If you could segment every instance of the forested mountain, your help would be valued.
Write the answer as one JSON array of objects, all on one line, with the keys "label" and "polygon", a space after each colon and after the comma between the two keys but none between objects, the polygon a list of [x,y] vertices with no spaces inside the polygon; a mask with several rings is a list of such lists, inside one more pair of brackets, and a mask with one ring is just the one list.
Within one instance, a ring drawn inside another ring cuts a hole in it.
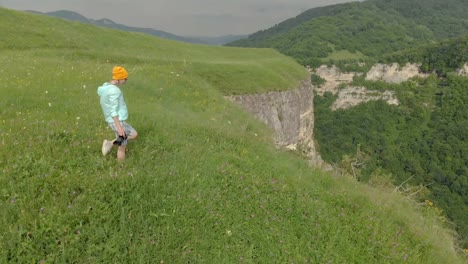
[{"label": "forested mountain", "polygon": [[345,110],[331,111],[330,106],[336,98],[331,93],[315,97],[315,134],[323,159],[332,164],[345,164],[351,160],[355,164],[359,164],[357,178],[362,181],[374,181],[384,175],[398,186],[403,183],[422,187],[411,189],[414,194],[421,194],[421,200],[433,201],[437,207],[441,209],[457,229],[465,249],[468,247],[468,107],[468,78],[455,74],[454,70],[468,61],[468,36],[460,38],[429,45],[424,48],[396,53],[385,58],[389,61],[402,63],[411,62],[422,63],[422,69],[427,72],[436,72],[425,79],[416,79],[398,84],[366,81],[363,76],[355,78],[351,86],[360,86],[376,90],[392,90],[396,92],[401,104],[399,106],[389,105],[381,101],[364,104]]},{"label": "forested mountain", "polygon": [[253,34],[246,39],[240,40],[227,44],[231,46],[260,47],[273,47],[285,54],[293,57],[302,64],[317,65],[333,59],[342,60],[360,60],[378,57],[384,54],[447,38],[460,36],[468,33],[468,1],[462,0],[448,0],[443,2],[435,0],[369,0],[362,2],[354,2],[311,9],[295,17],[285,21],[273,27]]}]

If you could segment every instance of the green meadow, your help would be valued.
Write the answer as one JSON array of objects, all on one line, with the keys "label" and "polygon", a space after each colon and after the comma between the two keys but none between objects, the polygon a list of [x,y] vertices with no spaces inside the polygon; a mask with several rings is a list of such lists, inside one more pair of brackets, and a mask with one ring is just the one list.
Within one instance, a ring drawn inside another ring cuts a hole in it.
[{"label": "green meadow", "polygon": [[[0,263],[464,263],[454,244],[454,235],[434,208],[425,204],[418,204],[388,189],[363,185],[348,177],[334,178],[328,173],[312,167],[299,154],[278,150],[273,144],[272,131],[240,108],[225,99],[226,95],[254,93],[292,89],[308,76],[303,67],[272,49],[251,49],[194,45],[155,38],[150,36],[95,27],[47,17],[0,9]],[[122,87],[130,112],[129,122],[138,130],[139,138],[130,144],[125,163],[116,163],[115,151],[104,158],[101,153],[101,141],[114,135],[104,122],[96,90],[102,83],[109,80],[113,65],[122,65],[129,71],[129,82]]]}]

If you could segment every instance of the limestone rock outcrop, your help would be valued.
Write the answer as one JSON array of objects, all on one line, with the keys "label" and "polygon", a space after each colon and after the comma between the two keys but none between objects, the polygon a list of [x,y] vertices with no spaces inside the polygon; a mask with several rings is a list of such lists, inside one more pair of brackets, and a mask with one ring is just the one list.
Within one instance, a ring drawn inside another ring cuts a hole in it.
[{"label": "limestone rock outcrop", "polygon": [[378,91],[370,91],[363,87],[347,87],[347,88],[340,90],[338,94],[338,97],[332,106],[332,110],[343,109],[349,108],[365,102],[373,101],[378,100],[383,100],[391,105],[399,105],[400,103],[398,99],[393,91],[386,91],[382,92]]},{"label": "limestone rock outcrop", "polygon": [[[329,67],[323,65],[311,72],[317,75],[326,81],[323,85],[314,89],[317,94],[322,95],[326,92],[330,92],[339,96],[332,106],[332,110],[344,109],[358,105],[358,104],[374,100],[383,100],[392,105],[399,105],[398,99],[393,91],[373,91],[369,90],[364,87],[348,87],[355,76],[362,76],[362,73],[352,72],[343,72],[335,66]],[[393,64],[375,64],[365,75],[365,79],[371,81],[383,81],[389,83],[400,83],[408,80],[416,76],[427,77],[427,75],[420,72],[418,64],[407,64],[403,66],[395,63]],[[347,88],[338,88],[344,83]]]},{"label": "limestone rock outcrop", "polygon": [[396,63],[392,64],[376,64],[367,72],[365,80],[369,80],[374,81],[382,80],[388,83],[400,83],[416,76],[427,78],[427,74],[420,73],[419,65],[415,64],[408,64],[401,66]]},{"label": "limestone rock outcrop", "polygon": [[312,71],[326,81],[323,85],[314,88],[318,95],[322,95],[326,92],[331,92],[335,95],[338,91],[338,86],[342,83],[351,83],[355,75],[361,75],[363,74],[352,72],[342,72],[337,66],[327,67],[325,64]]},{"label": "limestone rock outcrop", "polygon": [[457,70],[457,74],[461,76],[468,77],[468,63],[465,63],[463,67]]},{"label": "limestone rock outcrop", "polygon": [[230,96],[228,99],[240,105],[246,110],[273,129],[275,132],[275,142],[277,146],[299,150],[308,157],[312,164],[321,166],[322,160],[315,147],[313,139],[314,121],[313,98],[313,89],[310,80],[306,80],[296,89],[286,91],[272,92],[261,94]]}]

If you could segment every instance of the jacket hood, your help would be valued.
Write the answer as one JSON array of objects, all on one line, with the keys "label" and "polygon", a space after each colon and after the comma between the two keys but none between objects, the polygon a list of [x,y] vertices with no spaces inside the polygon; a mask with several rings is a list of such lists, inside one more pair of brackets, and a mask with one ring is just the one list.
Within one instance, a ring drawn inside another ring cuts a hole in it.
[{"label": "jacket hood", "polygon": [[101,96],[110,84],[111,83],[105,82],[102,86],[98,87],[97,92],[99,96]]}]

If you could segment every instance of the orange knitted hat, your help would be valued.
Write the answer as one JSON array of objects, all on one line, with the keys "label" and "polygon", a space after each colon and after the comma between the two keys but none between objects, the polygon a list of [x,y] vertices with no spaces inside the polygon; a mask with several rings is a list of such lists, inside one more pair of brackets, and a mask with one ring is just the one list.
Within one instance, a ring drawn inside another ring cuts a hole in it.
[{"label": "orange knitted hat", "polygon": [[128,77],[128,73],[124,68],[119,66],[115,66],[113,69],[112,74],[112,79],[115,80],[120,80],[127,79]]}]

